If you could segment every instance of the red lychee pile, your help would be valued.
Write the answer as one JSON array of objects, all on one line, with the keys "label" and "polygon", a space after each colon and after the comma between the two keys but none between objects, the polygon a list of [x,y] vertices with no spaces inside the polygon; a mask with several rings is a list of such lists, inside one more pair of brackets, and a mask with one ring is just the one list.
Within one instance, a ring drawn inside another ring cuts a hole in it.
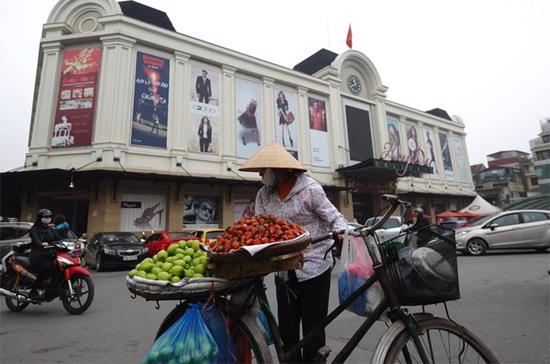
[{"label": "red lychee pile", "polygon": [[242,246],[264,244],[285,241],[293,239],[303,234],[305,230],[299,225],[271,215],[260,215],[258,216],[241,218],[231,226],[225,230],[225,232],[214,240],[208,243],[211,250],[217,253],[225,253],[238,249]]}]

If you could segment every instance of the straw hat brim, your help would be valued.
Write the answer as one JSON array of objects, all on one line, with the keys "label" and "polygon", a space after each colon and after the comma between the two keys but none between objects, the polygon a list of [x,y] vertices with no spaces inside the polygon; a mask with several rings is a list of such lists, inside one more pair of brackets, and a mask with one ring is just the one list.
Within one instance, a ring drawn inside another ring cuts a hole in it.
[{"label": "straw hat brim", "polygon": [[274,142],[271,143],[263,148],[255,154],[239,168],[240,171],[255,172],[260,172],[267,168],[291,169],[304,172],[308,170],[305,167],[280,145]]}]

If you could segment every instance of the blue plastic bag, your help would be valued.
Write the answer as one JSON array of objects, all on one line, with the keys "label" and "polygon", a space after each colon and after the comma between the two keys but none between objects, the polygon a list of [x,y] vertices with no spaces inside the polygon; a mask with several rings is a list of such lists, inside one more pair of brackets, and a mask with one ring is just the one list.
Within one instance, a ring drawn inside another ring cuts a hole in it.
[{"label": "blue plastic bag", "polygon": [[201,303],[190,306],[183,316],[179,319],[156,340],[149,351],[142,360],[141,364],[158,364],[165,363],[169,364],[176,363],[180,364],[203,363],[214,363],[219,353],[219,348],[205,323],[200,311],[202,305]]},{"label": "blue plastic bag", "polygon": [[221,311],[217,306],[212,304],[210,305],[205,305],[201,311],[201,315],[214,339],[219,349],[217,356],[213,357],[211,363],[236,363],[236,349],[231,337],[230,333]]},{"label": "blue plastic bag", "polygon": [[257,317],[258,321],[260,321],[261,325],[260,327],[265,337],[265,338],[267,345],[271,345],[274,344],[272,334],[266,317],[264,311],[260,310],[259,309]]}]

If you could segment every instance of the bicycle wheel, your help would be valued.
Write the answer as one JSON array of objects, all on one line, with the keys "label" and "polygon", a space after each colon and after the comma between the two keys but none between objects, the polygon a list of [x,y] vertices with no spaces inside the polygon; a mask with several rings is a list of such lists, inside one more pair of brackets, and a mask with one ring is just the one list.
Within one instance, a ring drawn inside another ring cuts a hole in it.
[{"label": "bicycle wheel", "polygon": [[[428,356],[431,363],[498,363],[499,361],[489,348],[474,334],[464,327],[445,319],[435,317],[424,320],[418,321],[418,326],[422,332],[419,338]],[[389,346],[383,360],[384,363],[421,363],[422,361],[412,340],[404,326],[400,332]]]},{"label": "bicycle wheel", "polygon": [[[231,318],[234,326],[231,330],[233,342],[239,341],[238,346],[236,343],[238,362],[253,363],[273,363],[270,350],[264,338],[264,334],[260,329],[257,324],[256,318],[249,314],[237,319]],[[155,340],[159,337],[186,312],[187,304],[180,304],[173,309],[162,322],[156,335]]]}]

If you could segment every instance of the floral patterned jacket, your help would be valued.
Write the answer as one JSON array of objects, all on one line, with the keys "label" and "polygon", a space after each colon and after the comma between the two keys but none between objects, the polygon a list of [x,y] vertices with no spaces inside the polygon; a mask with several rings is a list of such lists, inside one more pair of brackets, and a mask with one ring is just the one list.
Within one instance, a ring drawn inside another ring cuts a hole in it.
[{"label": "floral patterned jacket", "polygon": [[[314,237],[328,232],[332,230],[347,229],[347,222],[343,216],[328,199],[321,185],[311,178],[303,174],[299,174],[295,183],[288,195],[282,201],[275,190],[264,186],[257,193],[255,204],[255,215],[266,214],[278,216],[300,225]],[[328,254],[325,261],[325,254],[332,244],[330,239],[313,245],[313,250],[305,254],[303,268],[295,271],[298,281],[304,281],[315,277],[325,272],[332,264],[332,255]],[[287,273],[277,275],[286,280]]]}]

